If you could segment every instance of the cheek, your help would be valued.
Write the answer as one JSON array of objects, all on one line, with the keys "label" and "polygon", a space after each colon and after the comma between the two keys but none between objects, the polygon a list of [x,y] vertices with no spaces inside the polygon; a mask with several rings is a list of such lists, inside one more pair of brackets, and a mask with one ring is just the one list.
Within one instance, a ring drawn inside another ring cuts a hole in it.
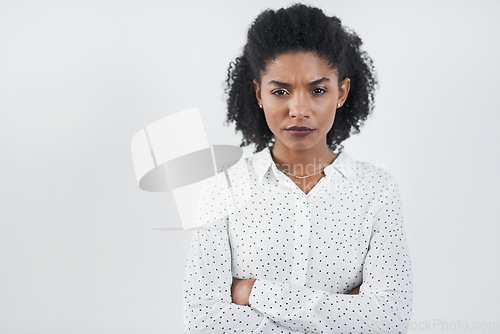
[{"label": "cheek", "polygon": [[280,123],[280,119],[281,118],[277,117],[276,113],[266,112],[264,113],[266,121],[266,122],[269,128],[273,134],[277,134],[275,133],[279,131],[281,125]]},{"label": "cheek", "polygon": [[328,131],[330,130],[334,123],[335,118],[336,114],[336,110],[334,109],[333,111],[331,110],[326,111],[323,115],[321,122],[325,127],[327,130]]},{"label": "cheek", "polygon": [[268,125],[271,129],[274,127],[276,122],[275,117],[276,116],[271,113],[267,112],[264,113],[266,121]]},{"label": "cheek", "polygon": [[330,112],[332,113],[330,114],[328,119],[329,119],[332,125],[333,125],[335,119],[336,113],[336,111],[332,111],[334,112]]},{"label": "cheek", "polygon": [[267,110],[272,110],[274,113],[274,111],[282,109],[284,104],[283,101],[281,101],[275,97],[273,96],[265,95],[263,96],[262,97],[262,101]]}]

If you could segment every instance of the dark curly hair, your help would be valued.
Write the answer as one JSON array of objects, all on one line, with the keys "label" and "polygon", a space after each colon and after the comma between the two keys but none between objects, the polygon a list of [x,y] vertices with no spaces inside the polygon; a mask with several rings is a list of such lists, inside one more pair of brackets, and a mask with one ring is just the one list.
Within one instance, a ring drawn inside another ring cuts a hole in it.
[{"label": "dark curly hair", "polygon": [[226,125],[234,121],[237,130],[241,131],[243,135],[241,146],[256,144],[255,153],[272,144],[275,139],[266,122],[265,116],[258,105],[253,80],[260,82],[261,74],[265,71],[268,64],[283,53],[297,51],[314,52],[338,72],[339,83],[346,78],[350,78],[350,90],[346,101],[336,114],[333,125],[327,136],[327,144],[332,150],[343,149],[341,143],[352,134],[359,133],[361,127],[374,107],[374,93],[377,81],[372,59],[361,48],[362,42],[355,32],[343,26],[339,18],[326,16],[321,9],[300,4],[296,4],[288,8],[275,11],[268,9],[261,13],[255,20],[248,31],[247,42],[243,50],[243,54],[230,63],[226,82],[227,105],[228,109]]}]

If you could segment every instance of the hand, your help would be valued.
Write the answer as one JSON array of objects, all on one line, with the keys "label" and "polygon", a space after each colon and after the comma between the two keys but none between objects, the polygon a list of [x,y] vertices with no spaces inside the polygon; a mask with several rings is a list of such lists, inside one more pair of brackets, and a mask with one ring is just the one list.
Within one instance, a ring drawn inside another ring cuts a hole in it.
[{"label": "hand", "polygon": [[233,278],[232,284],[231,288],[232,302],[239,305],[245,306],[249,305],[249,298],[254,284],[257,279],[239,279]]},{"label": "hand", "polygon": [[349,294],[354,295],[355,295],[359,294],[360,286],[358,286],[352,290]]}]

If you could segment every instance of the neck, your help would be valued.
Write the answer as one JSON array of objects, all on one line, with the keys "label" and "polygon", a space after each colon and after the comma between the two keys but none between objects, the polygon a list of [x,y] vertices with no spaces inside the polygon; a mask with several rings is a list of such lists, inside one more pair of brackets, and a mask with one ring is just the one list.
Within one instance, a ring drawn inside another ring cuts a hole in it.
[{"label": "neck", "polygon": [[274,161],[277,165],[279,169],[287,171],[298,176],[304,176],[312,174],[322,170],[323,169],[334,161],[338,155],[332,152],[326,144],[326,145],[304,151],[298,150],[292,150],[282,145],[275,145],[272,149],[271,153]]}]

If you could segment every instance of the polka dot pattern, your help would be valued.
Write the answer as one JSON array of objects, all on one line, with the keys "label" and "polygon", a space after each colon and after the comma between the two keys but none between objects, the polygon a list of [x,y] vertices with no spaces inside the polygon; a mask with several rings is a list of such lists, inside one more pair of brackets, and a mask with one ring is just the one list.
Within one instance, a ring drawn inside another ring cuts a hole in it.
[{"label": "polka dot pattern", "polygon": [[[184,292],[184,326],[187,333],[405,333],[411,316],[412,292],[411,264],[403,226],[402,205],[397,184],[392,175],[384,169],[365,162],[357,161],[343,151],[325,170],[325,176],[305,195],[290,178],[277,169],[268,148],[240,161],[227,171],[232,190],[227,187],[225,174],[220,174],[206,183],[197,214],[199,227],[194,230],[185,269]],[[231,286],[233,277],[241,279],[256,278],[250,297],[250,306],[241,306],[231,303]],[[348,295],[350,291],[361,284],[359,295]]]}]

